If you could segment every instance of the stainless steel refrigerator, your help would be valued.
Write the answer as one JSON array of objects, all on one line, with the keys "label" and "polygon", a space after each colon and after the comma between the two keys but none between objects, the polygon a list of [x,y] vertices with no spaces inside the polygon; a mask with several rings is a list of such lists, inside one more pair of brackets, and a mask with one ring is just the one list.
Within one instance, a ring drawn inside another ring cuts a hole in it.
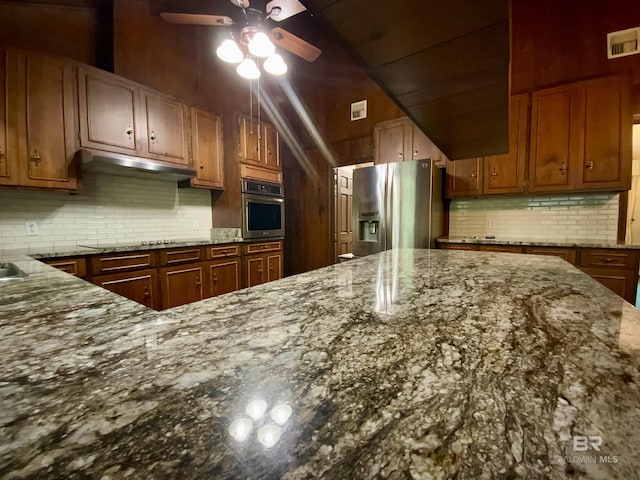
[{"label": "stainless steel refrigerator", "polygon": [[429,159],[385,164],[355,169],[353,173],[353,200],[352,215],[353,237],[353,255],[363,256],[394,248],[435,248],[435,239],[442,235],[443,223],[443,205],[442,194],[443,172]]}]

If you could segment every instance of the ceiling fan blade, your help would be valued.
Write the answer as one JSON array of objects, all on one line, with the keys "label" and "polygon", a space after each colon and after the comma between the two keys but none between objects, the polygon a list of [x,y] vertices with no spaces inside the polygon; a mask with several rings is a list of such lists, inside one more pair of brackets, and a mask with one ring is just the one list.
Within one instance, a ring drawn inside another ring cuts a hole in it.
[{"label": "ceiling fan blade", "polygon": [[281,28],[277,27],[270,31],[270,37],[273,43],[310,62],[315,61],[321,53],[320,49],[291,33]]},{"label": "ceiling fan blade", "polygon": [[249,8],[250,4],[249,0],[230,0],[231,3],[236,6],[242,8]]},{"label": "ceiling fan blade", "polygon": [[217,26],[226,26],[231,25],[234,23],[232,19],[226,16],[195,14],[161,12],[160,15],[162,19],[169,23],[180,24],[206,25]]},{"label": "ceiling fan blade", "polygon": [[270,19],[279,22],[306,10],[306,7],[297,0],[273,0],[266,4],[266,11]]}]

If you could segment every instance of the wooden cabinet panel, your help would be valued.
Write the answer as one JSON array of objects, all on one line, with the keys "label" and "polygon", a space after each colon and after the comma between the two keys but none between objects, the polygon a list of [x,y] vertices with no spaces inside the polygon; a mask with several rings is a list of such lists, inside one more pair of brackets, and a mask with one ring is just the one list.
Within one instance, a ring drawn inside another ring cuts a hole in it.
[{"label": "wooden cabinet panel", "polygon": [[[16,93],[15,76],[15,54],[9,55],[9,50],[0,48],[0,185],[16,185],[19,183],[18,160],[17,152],[16,148],[15,125],[10,128],[10,124],[16,122],[12,114],[12,123],[9,119],[9,102],[15,100]],[[9,74],[10,70],[14,71],[10,78]],[[14,105],[11,110],[16,110]],[[9,83],[11,79],[11,88]]]},{"label": "wooden cabinet panel", "polygon": [[465,196],[476,196],[482,194],[482,158],[472,158],[452,161],[447,161],[447,196],[451,198]]},{"label": "wooden cabinet panel", "polygon": [[243,116],[239,116],[239,155],[241,161],[261,165],[260,156],[260,132],[256,121],[251,121],[250,118]]},{"label": "wooden cabinet panel", "polygon": [[442,243],[438,244],[440,249],[454,250],[471,251],[476,251],[478,250],[478,246],[474,244],[447,244]]},{"label": "wooden cabinet panel", "polygon": [[239,245],[225,245],[223,246],[211,246],[207,247],[206,252],[206,256],[207,260],[211,260],[236,256],[240,256],[240,249]]},{"label": "wooden cabinet panel", "polygon": [[210,188],[223,189],[224,185],[224,165],[222,123],[220,117],[210,112],[198,109],[191,108],[191,124],[193,159],[193,166],[196,171],[196,178],[191,180],[191,185]]},{"label": "wooden cabinet panel", "polygon": [[71,275],[83,278],[87,276],[87,268],[86,259],[83,257],[70,257],[66,258],[45,259],[44,262],[51,266],[70,274]]},{"label": "wooden cabinet panel", "polygon": [[412,159],[411,149],[412,147],[412,131],[407,128],[407,119],[402,118],[391,121],[384,122],[375,126],[374,131],[374,147],[375,151],[374,164],[380,164],[396,162]]},{"label": "wooden cabinet panel", "polygon": [[208,282],[209,286],[207,294],[211,297],[235,291],[240,288],[240,258],[232,258],[230,259],[216,261],[208,264]]},{"label": "wooden cabinet panel", "polygon": [[70,64],[33,53],[18,52],[18,122],[20,177],[20,185],[39,187],[71,189],[78,188],[74,161],[76,128],[75,124],[74,67]]},{"label": "wooden cabinet panel", "polygon": [[496,245],[495,245],[480,245],[479,248],[480,251],[492,252],[507,253],[516,253],[520,254],[524,252],[524,248],[521,246]]},{"label": "wooden cabinet panel", "polygon": [[157,273],[155,269],[147,269],[133,272],[127,272],[115,274],[95,276],[91,278],[92,283],[151,308],[155,309],[159,308],[159,299],[157,293]]},{"label": "wooden cabinet panel", "polygon": [[92,69],[80,68],[78,74],[80,126],[80,142],[83,147],[92,148],[130,155],[135,155],[139,149],[137,141],[141,134],[138,127],[140,121],[136,119],[137,111],[137,87],[123,79],[111,74]]},{"label": "wooden cabinet panel", "polygon": [[581,267],[582,271],[590,276],[630,303],[635,304],[636,292],[638,281],[638,274],[637,270],[619,270],[611,269],[611,270],[596,268],[587,268]]},{"label": "wooden cabinet panel", "polygon": [[270,125],[264,124],[263,129],[261,155],[265,167],[270,169],[279,170],[281,169],[280,161],[279,142],[279,136],[277,130]]},{"label": "wooden cabinet panel", "polygon": [[584,83],[584,153],[580,168],[576,170],[581,174],[577,180],[576,188],[607,188],[630,189],[631,143],[632,136],[631,115],[629,108],[629,80],[624,76],[598,78]]},{"label": "wooden cabinet panel", "polygon": [[282,250],[282,241],[273,241],[269,242],[262,242],[243,244],[243,253],[246,255],[258,253],[263,253],[275,251]]},{"label": "wooden cabinet panel", "polygon": [[636,267],[638,261],[637,257],[638,253],[632,250],[612,249],[580,249],[580,265],[584,267],[600,267],[626,269],[632,269]]},{"label": "wooden cabinet panel", "polygon": [[511,96],[510,105],[509,136],[509,154],[491,156],[484,158],[484,178],[483,189],[485,194],[504,193],[519,193],[525,191],[525,176],[527,145],[529,109],[529,98],[527,94]]},{"label": "wooden cabinet panel", "polygon": [[576,253],[575,249],[555,247],[525,247],[525,253],[528,254],[543,255],[556,256],[562,258],[573,265],[576,265]]},{"label": "wooden cabinet panel", "polygon": [[143,155],[152,158],[178,164],[187,165],[191,163],[188,144],[187,129],[188,110],[186,106],[172,99],[147,91],[142,90],[142,96],[144,117],[146,121],[146,136],[144,144]]},{"label": "wooden cabinet panel", "polygon": [[159,265],[164,266],[183,263],[200,261],[204,259],[202,248],[198,247],[183,247],[185,248],[163,249],[159,251]]},{"label": "wooden cabinet panel", "polygon": [[157,266],[157,257],[154,252],[144,251],[137,251],[128,253],[122,252],[97,256],[91,258],[91,269],[93,274],[109,273],[153,267]]},{"label": "wooden cabinet panel", "polygon": [[269,254],[265,256],[267,272],[267,277],[266,281],[270,282],[282,278],[282,253],[275,253],[273,254]]},{"label": "wooden cabinet panel", "polygon": [[413,160],[431,158],[434,164],[442,168],[446,167],[447,158],[437,146],[432,142],[430,138],[426,135],[414,124],[412,124],[413,134],[413,146],[412,150]]},{"label": "wooden cabinet panel", "polygon": [[575,163],[572,159],[581,157],[581,153],[576,151],[580,146],[579,129],[576,129],[576,122],[580,122],[581,99],[580,90],[572,85],[560,87],[534,92],[532,98],[531,129],[530,146],[529,191],[567,190],[571,185],[570,179]]},{"label": "wooden cabinet panel", "polygon": [[201,300],[204,298],[204,290],[203,282],[205,277],[204,272],[204,265],[200,263],[161,268],[160,270],[162,301],[162,307],[165,309]]},{"label": "wooden cabinet panel", "polygon": [[253,179],[262,180],[275,183],[282,183],[282,173],[271,169],[267,169],[252,165],[242,164],[240,169],[240,173],[242,178],[249,178]]}]

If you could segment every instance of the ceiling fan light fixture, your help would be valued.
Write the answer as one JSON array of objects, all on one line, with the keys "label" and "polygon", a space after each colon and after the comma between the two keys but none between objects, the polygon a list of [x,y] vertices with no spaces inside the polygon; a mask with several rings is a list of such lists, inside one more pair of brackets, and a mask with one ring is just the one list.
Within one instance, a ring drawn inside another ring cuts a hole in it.
[{"label": "ceiling fan light fixture", "polygon": [[223,41],[216,51],[217,56],[222,60],[229,63],[237,64],[243,61],[244,55],[240,48],[234,40],[228,38]]},{"label": "ceiling fan light fixture", "polygon": [[273,75],[281,75],[285,74],[288,70],[288,68],[281,55],[274,53],[266,59],[263,64],[263,68],[269,73]]},{"label": "ceiling fan light fixture", "polygon": [[251,53],[256,56],[265,58],[271,56],[275,51],[275,46],[271,41],[266,33],[259,31],[253,35],[248,44],[248,48]]},{"label": "ceiling fan light fixture", "polygon": [[256,63],[252,58],[247,57],[236,67],[236,71],[238,75],[246,79],[253,80],[260,78],[260,71]]}]

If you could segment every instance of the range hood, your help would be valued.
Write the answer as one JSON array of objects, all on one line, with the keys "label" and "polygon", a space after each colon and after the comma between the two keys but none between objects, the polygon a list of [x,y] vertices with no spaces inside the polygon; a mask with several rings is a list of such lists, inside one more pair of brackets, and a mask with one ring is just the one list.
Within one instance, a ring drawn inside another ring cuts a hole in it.
[{"label": "range hood", "polygon": [[143,158],[124,155],[96,150],[81,149],[76,152],[76,158],[79,162],[83,171],[98,172],[113,175],[140,178],[144,179],[171,182],[179,182],[196,177],[196,171],[186,166],[174,165],[170,165]]}]

